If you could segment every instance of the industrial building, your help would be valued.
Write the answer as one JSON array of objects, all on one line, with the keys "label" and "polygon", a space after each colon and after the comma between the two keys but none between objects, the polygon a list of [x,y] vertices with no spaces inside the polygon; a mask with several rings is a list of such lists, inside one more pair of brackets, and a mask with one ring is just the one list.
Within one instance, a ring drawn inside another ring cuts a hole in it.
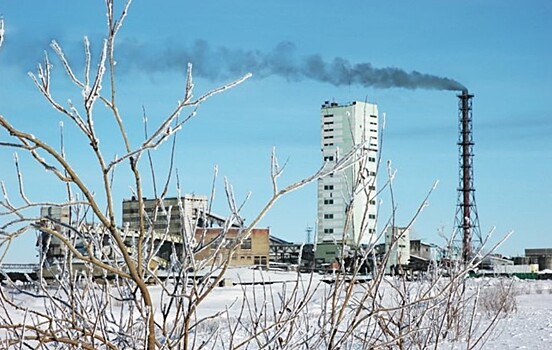
[{"label": "industrial building", "polygon": [[[163,235],[164,242],[158,252],[160,263],[168,263],[173,253],[182,260],[186,258],[186,252],[183,248],[183,238],[193,231],[193,240],[198,248],[195,258],[201,260],[208,260],[212,261],[225,259],[234,240],[243,232],[243,223],[237,222],[228,228],[226,218],[211,213],[208,208],[208,197],[188,194],[180,197],[163,198],[162,206],[160,199],[143,199],[146,223],[146,227],[153,227],[156,235]],[[269,257],[269,229],[254,228],[249,237],[242,242],[233,253],[230,265],[268,265]],[[139,202],[136,197],[123,201],[123,227],[130,232],[136,232],[139,228],[139,219],[138,210]]]},{"label": "industrial building", "polygon": [[530,263],[534,264],[538,264],[539,268],[539,271],[552,270],[552,248],[530,248],[525,250],[525,257],[528,258]]},{"label": "industrial building", "polygon": [[389,255],[386,261],[386,273],[396,272],[400,267],[409,265],[410,259],[410,233],[408,228],[404,227],[389,226],[385,233],[385,250]]},{"label": "industrial building", "polygon": [[[266,228],[253,228],[248,238],[241,238],[244,228],[241,222],[229,226],[226,219],[208,212],[207,196],[186,195],[179,198],[165,198],[162,202],[158,199],[143,199],[144,216],[143,214],[144,227],[152,242],[158,246],[155,257],[151,262],[150,268],[167,268],[175,257],[184,261],[191,251],[184,249],[187,238],[192,244],[195,260],[204,260],[210,262],[222,261],[227,258],[233,243],[239,244],[232,252],[230,265],[249,266],[253,265],[268,266],[269,258],[269,242],[270,230]],[[98,256],[108,259],[114,258],[109,252],[109,235],[105,228],[100,225],[93,225],[82,222],[78,224],[71,219],[70,207],[43,207],[41,211],[41,219],[37,222],[39,253],[42,261],[47,262],[46,266],[54,266],[65,258],[67,251],[60,240],[41,230],[41,227],[47,227],[61,233],[72,240],[75,248],[85,255],[89,253],[84,244],[88,237],[103,237],[101,242],[96,242]],[[137,198],[131,198],[123,201],[123,223],[121,231],[124,232],[124,241],[130,252],[134,249],[140,226],[139,202]],[[235,242],[239,237],[241,242]]]},{"label": "industrial building", "polygon": [[[167,231],[169,235],[180,235],[183,230],[187,232],[193,232],[196,226],[204,226],[205,214],[207,210],[208,201],[207,196],[188,195],[179,198],[175,197],[159,199],[143,199],[145,227],[148,228],[152,223],[154,229],[163,232]],[[123,227],[131,231],[138,230],[140,225],[139,202],[136,197],[130,197],[132,198],[123,200],[122,207],[122,215]]]},{"label": "industrial building", "polygon": [[[59,207],[49,206],[40,208],[40,218],[41,218],[37,224],[40,228],[45,226],[63,234],[64,236],[68,236],[69,231],[67,227],[71,222],[70,211],[70,207]],[[65,253],[62,248],[61,241],[57,238],[43,233],[38,235],[37,245],[39,248],[39,257],[41,261],[52,262],[63,257]]]},{"label": "industrial building", "polygon": [[324,165],[330,167],[336,165],[340,158],[358,146],[359,158],[365,159],[342,171],[323,178],[318,181],[317,198],[318,196],[317,238],[316,259],[317,263],[331,263],[343,253],[342,248],[354,251],[375,242],[377,210],[376,199],[377,188],[376,179],[378,152],[378,112],[377,105],[358,101],[341,105],[337,103],[326,101],[321,107],[321,152]]},{"label": "industrial building", "polygon": [[[391,226],[386,229],[384,243],[377,244],[374,248],[377,263],[382,265],[385,261],[385,271],[389,274],[394,274],[417,271],[426,271],[431,263],[439,261],[439,255],[438,248],[434,244],[426,243],[419,239],[410,239],[410,230],[405,227],[395,227]],[[388,256],[386,261],[386,254]]]}]

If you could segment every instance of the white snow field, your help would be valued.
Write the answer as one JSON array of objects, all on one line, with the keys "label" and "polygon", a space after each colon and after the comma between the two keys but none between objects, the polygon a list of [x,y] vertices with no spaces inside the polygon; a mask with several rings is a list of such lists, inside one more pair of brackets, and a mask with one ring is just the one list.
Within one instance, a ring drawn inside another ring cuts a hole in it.
[{"label": "white snow field", "polygon": [[[329,305],[326,296],[332,285],[322,282],[322,276],[305,274],[299,275],[293,272],[263,271],[242,268],[229,270],[225,277],[242,284],[224,287],[217,287],[200,306],[197,313],[197,319],[211,316],[194,329],[199,340],[206,339],[213,343],[207,348],[226,349],[230,347],[230,331],[233,325],[240,324],[234,330],[233,336],[235,340],[232,347],[249,338],[248,329],[253,324],[264,320],[271,325],[288,307],[282,307],[282,300],[289,300],[294,289],[299,283],[300,289],[299,296],[307,295],[309,304],[296,319],[301,326],[293,334],[299,345],[301,340],[324,328],[323,310]],[[534,281],[513,279],[482,278],[466,280],[469,290],[480,290],[480,295],[484,295],[486,290],[494,290],[514,281],[515,309],[508,314],[500,316],[485,343],[477,343],[475,349],[552,349],[552,281]],[[43,301],[22,293],[15,292],[10,288],[2,286],[3,293],[19,305],[23,305],[31,309],[44,309]],[[152,296],[157,300],[156,319],[161,320],[161,312],[167,301],[160,286],[151,286]],[[458,339],[453,342],[440,342],[436,349],[467,349],[474,344],[463,339]],[[392,295],[395,281],[391,277],[387,279],[378,293]],[[477,309],[477,319],[482,328],[489,323],[492,316],[485,315],[483,309]],[[354,285],[355,291],[359,296],[372,282]],[[9,312],[12,319],[22,321],[25,316],[12,310],[5,310],[0,312]],[[352,310],[364,307],[355,296],[348,307]],[[412,291],[422,289],[421,282],[408,282]],[[346,349],[362,349],[362,338],[358,338],[358,348],[353,341]],[[258,343],[253,342],[244,348],[253,349],[258,348]],[[289,304],[290,309],[300,304],[300,299]],[[311,348],[324,348],[324,344],[320,342]],[[423,347],[414,346],[410,348],[436,348],[430,344]],[[394,299],[390,297],[387,301],[391,307]],[[266,284],[251,284],[263,281]],[[217,337],[209,338],[214,333]],[[392,346],[380,348],[396,348]]]}]

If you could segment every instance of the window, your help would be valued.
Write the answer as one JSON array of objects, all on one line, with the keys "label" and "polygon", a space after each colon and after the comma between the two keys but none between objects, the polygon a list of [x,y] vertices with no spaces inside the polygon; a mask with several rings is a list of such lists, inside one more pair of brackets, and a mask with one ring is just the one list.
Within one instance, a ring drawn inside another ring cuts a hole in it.
[{"label": "window", "polygon": [[332,204],[334,203],[333,199],[325,199],[324,202],[324,204]]},{"label": "window", "polygon": [[371,228],[367,230],[369,231],[368,232],[372,234],[373,233],[375,233],[375,229]]},{"label": "window", "polygon": [[377,125],[377,122],[375,122],[371,121],[370,124],[371,125],[375,125],[373,126]]},{"label": "window", "polygon": [[324,118],[328,118],[333,117],[333,114],[328,114],[323,116]]},{"label": "window", "polygon": [[334,159],[334,157],[332,156],[325,156],[324,159],[324,161],[333,161]]},{"label": "window", "polygon": [[374,132],[377,133],[377,130],[375,129],[370,129],[370,132]]},{"label": "window", "polygon": [[331,228],[326,228],[328,229],[324,229],[324,234],[331,234],[335,231]]},{"label": "window", "polygon": [[368,217],[370,219],[375,219],[376,217],[376,215],[374,214],[369,214]]},{"label": "window", "polygon": [[369,204],[374,205],[376,204],[376,201],[375,200],[371,200],[370,199]]},{"label": "window", "polygon": [[333,127],[332,129],[324,129],[324,132],[329,132],[334,131]]},{"label": "window", "polygon": [[377,115],[372,115],[369,117],[373,118],[377,118]]},{"label": "window", "polygon": [[240,246],[241,249],[252,249],[252,242],[251,238],[246,238],[248,239],[243,240]]},{"label": "window", "polygon": [[324,214],[324,219],[333,219],[334,217],[334,215],[332,214]]},{"label": "window", "polygon": [[333,139],[333,135],[326,135],[328,136],[324,136],[324,139]]},{"label": "window", "polygon": [[374,185],[370,185],[369,187],[368,185],[369,190],[376,190],[376,187]]},{"label": "window", "polygon": [[368,160],[370,162],[375,162],[376,161],[375,157],[369,157]]},{"label": "window", "polygon": [[324,190],[333,190],[334,188],[334,186],[332,185],[325,185],[324,188]]},{"label": "window", "polygon": [[334,121],[324,121],[324,123],[322,124],[327,125],[333,125],[334,123]]}]

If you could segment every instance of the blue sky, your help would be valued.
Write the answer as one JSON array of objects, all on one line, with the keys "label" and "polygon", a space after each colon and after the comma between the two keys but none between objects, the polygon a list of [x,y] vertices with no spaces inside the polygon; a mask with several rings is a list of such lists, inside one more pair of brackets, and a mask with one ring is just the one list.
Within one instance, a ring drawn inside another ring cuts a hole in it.
[{"label": "blue sky", "polygon": [[[242,85],[207,102],[179,136],[177,166],[184,193],[208,194],[214,165],[218,165],[220,174],[228,177],[240,199],[250,190],[253,196],[243,212],[250,220],[270,196],[269,164],[271,148],[275,146],[282,160],[289,159],[282,185],[315,172],[321,163],[319,144],[319,106],[325,99],[343,103],[355,100],[374,102],[387,116],[382,157],[398,169],[395,187],[399,224],[406,224],[435,180],[441,181],[412,230],[415,237],[441,244],[437,231],[452,232],[457,197],[458,169],[457,128],[457,100],[455,91],[364,86],[355,81],[336,85],[287,68],[301,66],[313,58],[332,63],[336,56],[352,64],[369,63],[376,68],[391,67],[453,79],[468,87],[475,96],[473,101],[476,197],[482,233],[496,226],[496,239],[513,229],[515,233],[499,250],[508,255],[522,254],[525,247],[552,247],[552,233],[547,222],[552,208],[552,105],[552,4],[548,1],[415,1],[378,2],[366,1],[333,2],[327,1],[135,1],[119,37],[119,100],[135,146],[142,140],[141,116],[144,105],[153,124],[172,109],[183,92],[185,59],[193,59],[196,72],[196,95],[239,76],[249,68],[255,76]],[[81,40],[84,35],[90,36],[96,58],[106,24],[102,1],[28,2],[0,0],[0,14],[5,20],[6,40],[0,52],[0,113],[19,126],[56,144],[60,117],[36,91],[26,73],[33,70],[52,38],[58,40],[75,66],[82,64]],[[316,186],[309,186],[283,199],[262,222],[262,226],[270,226],[274,235],[293,241],[304,241],[306,225],[314,226],[316,217]],[[62,199],[62,188],[22,156],[27,190],[35,200]],[[94,187],[94,166],[74,129],[66,127],[68,156]],[[56,76],[52,87],[61,101],[79,100],[79,93],[64,77],[59,64],[50,50]],[[16,243],[6,261],[26,261],[34,259],[34,238],[31,234]],[[12,150],[0,149],[0,175],[15,196]],[[98,126],[104,135],[106,154],[121,153],[121,144],[113,140],[113,124],[99,112]],[[122,169],[116,176],[117,200],[130,196],[127,173]],[[227,213],[220,180],[214,209],[222,214]],[[389,214],[389,197],[384,193],[380,222]],[[163,166],[167,160],[157,156],[156,165]],[[257,65],[259,57],[266,59],[267,67]],[[145,193],[153,194],[148,181]],[[0,132],[0,140],[8,137]]]}]

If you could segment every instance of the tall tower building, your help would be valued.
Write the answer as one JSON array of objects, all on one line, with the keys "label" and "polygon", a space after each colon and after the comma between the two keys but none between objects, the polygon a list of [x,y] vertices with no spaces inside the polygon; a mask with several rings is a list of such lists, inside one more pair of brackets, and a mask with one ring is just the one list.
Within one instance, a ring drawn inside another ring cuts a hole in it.
[{"label": "tall tower building", "polygon": [[340,254],[344,243],[346,248],[355,249],[373,243],[375,239],[377,211],[376,196],[376,177],[378,153],[378,114],[377,105],[357,101],[343,105],[335,103],[325,102],[321,107],[321,146],[322,156],[325,166],[332,166],[343,156],[362,144],[355,154],[360,161],[344,170],[318,180],[318,204],[317,249],[316,258],[321,263],[334,261]]}]

